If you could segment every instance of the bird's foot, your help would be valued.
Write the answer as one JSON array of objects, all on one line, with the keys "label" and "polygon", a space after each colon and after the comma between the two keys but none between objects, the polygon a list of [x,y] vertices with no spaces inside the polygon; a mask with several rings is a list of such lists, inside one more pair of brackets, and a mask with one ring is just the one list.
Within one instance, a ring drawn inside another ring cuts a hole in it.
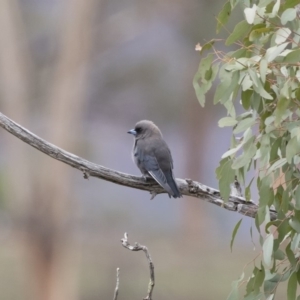
[{"label": "bird's foot", "polygon": [[150,191],[151,196],[150,200],[153,200],[157,194],[155,191]]},{"label": "bird's foot", "polygon": [[149,175],[142,175],[143,179],[147,182],[155,180]]}]

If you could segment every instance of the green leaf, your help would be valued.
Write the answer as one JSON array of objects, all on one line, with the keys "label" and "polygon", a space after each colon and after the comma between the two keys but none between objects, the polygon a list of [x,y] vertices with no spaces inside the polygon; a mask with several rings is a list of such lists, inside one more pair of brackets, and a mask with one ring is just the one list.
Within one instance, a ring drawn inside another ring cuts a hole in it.
[{"label": "green leaf", "polygon": [[291,164],[294,157],[296,154],[300,154],[300,144],[296,136],[292,138],[291,138],[288,143],[286,147],[286,154],[287,162]]},{"label": "green leaf", "polygon": [[275,119],[275,123],[276,125],[280,124],[282,118],[286,112],[286,110],[288,107],[290,103],[290,99],[287,99],[283,97],[281,97],[278,102],[274,113],[276,118]]},{"label": "green leaf", "polygon": [[273,31],[274,30],[270,27],[265,27],[267,26],[263,23],[264,24],[258,24],[253,27],[249,35],[249,41],[257,43],[264,43],[259,39],[264,39],[267,35],[267,33],[269,33]]},{"label": "green leaf", "polygon": [[272,12],[273,13],[269,16],[271,17],[275,17],[277,14],[279,10],[280,6],[280,0],[277,0],[273,7]]},{"label": "green leaf", "polygon": [[248,69],[248,74],[249,74],[255,86],[258,87],[259,85],[259,79],[257,75],[256,70],[255,71],[251,68]]},{"label": "green leaf", "polygon": [[[291,246],[291,250],[295,252],[298,251],[299,247],[300,238],[300,234],[294,234],[293,238],[292,239]],[[293,232],[291,235],[292,237]]]},{"label": "green leaf", "polygon": [[294,217],[292,217],[289,221],[289,225],[298,233],[300,233],[300,221]]},{"label": "green leaf", "polygon": [[231,5],[229,1],[227,1],[224,5],[222,9],[217,18],[217,33],[219,33],[221,28],[227,23],[229,18],[231,14]]},{"label": "green leaf", "polygon": [[287,293],[287,300],[296,300],[297,283],[297,275],[294,271],[290,277],[288,282]]},{"label": "green leaf", "polygon": [[249,31],[251,27],[244,19],[243,21],[239,22],[235,27],[233,31],[226,40],[225,44],[227,45],[227,46],[232,44],[238,40],[244,37]]},{"label": "green leaf", "polygon": [[[272,145],[270,153],[270,161],[274,161],[279,159],[278,152],[278,150],[281,144],[282,140],[282,138],[277,138]],[[273,119],[274,121],[274,116]]]},{"label": "green leaf", "polygon": [[236,134],[244,131],[249,128],[255,124],[255,119],[250,117],[251,118],[246,118],[238,122],[238,123],[233,132]]},{"label": "green leaf", "polygon": [[201,51],[200,49],[199,53],[202,54],[206,51],[211,49],[215,42],[215,40],[213,39],[203,45],[202,47],[201,45]]},{"label": "green leaf", "polygon": [[253,289],[259,291],[259,290],[263,283],[265,278],[265,271],[263,265],[261,265],[261,269],[258,269],[256,274],[255,276],[255,280],[253,285]]},{"label": "green leaf", "polygon": [[223,104],[229,100],[235,88],[238,87],[239,72],[228,72],[224,69],[226,65],[220,68],[220,73],[219,77],[221,78],[221,84],[219,84],[217,88],[215,93],[213,102],[215,104],[221,101],[222,105]]},{"label": "green leaf", "polygon": [[246,201],[250,201],[251,199],[251,192],[250,188],[252,183],[254,179],[254,177],[253,177],[250,182],[249,184],[245,189],[245,197]]},{"label": "green leaf", "polygon": [[274,259],[282,261],[283,260],[287,257],[286,256],[283,251],[282,251],[279,249],[278,248],[274,254]]},{"label": "green leaf", "polygon": [[270,100],[273,100],[273,98],[264,88],[260,80],[258,82],[258,87],[254,86],[255,93],[256,91],[262,98]]},{"label": "green leaf", "polygon": [[227,300],[237,300],[239,299],[239,295],[238,290],[240,282],[244,279],[244,273],[242,273],[239,279],[235,281],[232,282],[232,289],[228,297],[227,296]]},{"label": "green leaf", "polygon": [[257,300],[261,299],[262,295],[259,290],[264,281],[265,275],[265,271],[263,265],[261,265],[261,269],[259,269],[256,267],[255,266],[252,275],[249,279],[246,288],[246,293],[244,297],[244,299],[250,300],[251,299],[257,299]]},{"label": "green leaf", "polygon": [[194,87],[196,95],[197,98],[201,106],[204,107],[205,101],[205,90],[203,89],[204,88],[198,85],[200,84],[196,83],[195,82]]},{"label": "green leaf", "polygon": [[300,267],[297,272],[297,281],[300,286]]},{"label": "green leaf", "polygon": [[238,122],[237,120],[231,117],[225,117],[221,119],[220,119],[218,123],[219,127],[233,126],[237,124]]},{"label": "green leaf", "polygon": [[235,237],[240,226],[243,219],[241,218],[237,223],[234,228],[232,234],[231,242],[230,243],[230,247],[232,253],[232,249]]},{"label": "green leaf", "polygon": [[298,185],[295,192],[295,208],[298,210],[300,210],[300,185]]},{"label": "green leaf", "polygon": [[253,86],[253,82],[250,78],[249,74],[246,74],[244,78],[243,77],[242,86],[242,91],[246,91],[251,89],[250,88]]},{"label": "green leaf", "polygon": [[267,59],[261,59],[260,64],[260,73],[262,82],[265,83],[268,67],[268,64],[266,60]]},{"label": "green leaf", "polygon": [[286,255],[288,258],[288,259],[292,266],[295,266],[297,262],[295,256],[295,255],[291,249],[291,243],[289,243],[286,248]]},{"label": "green leaf", "polygon": [[280,28],[276,31],[275,36],[276,34],[275,42],[277,45],[282,43],[285,42],[291,33],[291,30],[288,28],[281,27],[283,28]]},{"label": "green leaf", "polygon": [[282,11],[286,10],[288,8],[292,8],[299,4],[300,4],[300,0],[287,0],[283,3],[282,7]]},{"label": "green leaf", "polygon": [[233,10],[234,8],[240,0],[230,0],[230,3]]},{"label": "green leaf", "polygon": [[249,24],[253,24],[254,22],[254,20],[256,15],[257,7],[255,3],[252,8],[248,8],[250,7],[244,9],[244,11],[245,17],[247,21]]},{"label": "green leaf", "polygon": [[290,8],[286,9],[282,14],[281,17],[281,21],[282,25],[285,25],[287,22],[292,21],[296,18],[297,14],[296,13],[296,9],[294,8]]},{"label": "green leaf", "polygon": [[242,145],[243,144],[239,144],[237,147],[230,149],[223,154],[221,158],[222,158],[222,159],[232,155],[239,151],[241,149]]},{"label": "green leaf", "polygon": [[250,108],[251,104],[251,97],[253,93],[253,91],[251,90],[246,90],[248,91],[243,91],[241,94],[243,108],[246,110],[248,110]]},{"label": "green leaf", "polygon": [[271,268],[272,266],[272,258],[273,250],[274,240],[274,236],[271,234],[269,234],[265,239],[262,249],[263,251],[263,258],[264,262],[268,268]]},{"label": "green leaf", "polygon": [[282,167],[283,166],[287,163],[287,159],[286,158],[282,158],[278,160],[271,165],[266,174],[267,175],[268,175],[277,169]]},{"label": "green leaf", "polygon": [[235,159],[232,165],[232,169],[236,170],[242,167],[247,166],[250,162],[251,158],[248,157],[243,154],[242,155]]},{"label": "green leaf", "polygon": [[220,161],[220,165],[219,166],[216,170],[217,179],[219,180],[219,187],[220,193],[223,199],[226,201],[228,200],[230,193],[231,190],[230,185],[234,182],[235,172],[232,168],[232,160],[228,158],[225,158]]},{"label": "green leaf", "polygon": [[[193,82],[193,86],[195,90],[196,94],[196,95],[201,106],[203,107],[205,103],[205,95],[212,85],[212,81],[215,79],[218,69],[218,65],[212,66],[212,63],[214,55],[210,54],[205,57],[206,58],[201,59],[198,70],[194,77]],[[200,80],[200,85],[199,83]]]},{"label": "green leaf", "polygon": [[288,63],[298,63],[299,61],[300,53],[300,49],[299,49],[291,51],[289,54],[287,54],[283,60],[283,62]]},{"label": "green leaf", "polygon": [[276,57],[278,57],[281,52],[286,48],[289,43],[287,42],[282,44],[277,46],[277,45],[267,49],[265,56],[266,60],[269,62],[273,61]]},{"label": "green leaf", "polygon": [[291,228],[289,224],[289,220],[287,219],[285,219],[277,229],[279,234],[278,237],[278,242],[281,243],[282,243],[282,242],[287,234],[291,231]]}]

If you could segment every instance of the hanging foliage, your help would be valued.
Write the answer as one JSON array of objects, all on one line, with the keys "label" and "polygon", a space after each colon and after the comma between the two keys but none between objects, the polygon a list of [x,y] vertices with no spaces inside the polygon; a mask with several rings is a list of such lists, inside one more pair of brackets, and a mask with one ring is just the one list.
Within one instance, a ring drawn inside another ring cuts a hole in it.
[{"label": "hanging foliage", "polygon": [[[216,172],[222,197],[226,200],[229,196],[231,184],[235,176],[244,187],[247,200],[251,198],[250,185],[255,183],[259,194],[259,209],[255,222],[260,238],[261,248],[260,263],[253,263],[252,275],[247,279],[243,275],[232,284],[232,291],[227,299],[240,299],[239,292],[240,285],[245,282],[247,288],[243,299],[274,299],[278,285],[287,280],[287,300],[297,299],[297,287],[300,283],[299,249],[300,235],[300,4],[300,0],[275,1],[271,0],[231,0],[226,2],[217,18],[217,32],[223,28],[229,19],[232,11],[238,5],[242,6],[244,19],[236,25],[225,41],[226,46],[235,45],[237,50],[229,52],[218,51],[217,46],[220,40],[212,40],[202,46],[197,44],[197,50],[202,54],[209,52],[201,61],[193,83],[199,103],[204,106],[208,92],[218,77],[218,84],[212,101],[216,104],[221,104],[227,109],[227,115],[218,122],[220,127],[232,127],[233,137],[228,151],[224,154]],[[245,183],[246,175],[253,166],[256,171],[254,180]],[[272,205],[278,211],[278,219],[271,222],[269,210]],[[244,111],[238,115],[235,109],[238,105],[242,105]],[[234,229],[231,246],[240,224],[240,220]]]}]

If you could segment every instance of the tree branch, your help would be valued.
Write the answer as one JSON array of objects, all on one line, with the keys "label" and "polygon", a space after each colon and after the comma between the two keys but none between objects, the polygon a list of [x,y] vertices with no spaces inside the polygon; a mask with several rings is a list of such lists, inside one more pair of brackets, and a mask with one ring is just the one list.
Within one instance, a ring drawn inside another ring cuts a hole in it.
[{"label": "tree branch", "polygon": [[116,285],[114,293],[114,297],[113,300],[117,300],[118,296],[119,288],[119,268],[117,268],[116,271],[117,272],[116,275],[117,273],[116,278]]},{"label": "tree branch", "polygon": [[150,275],[150,280],[149,282],[147,296],[142,300],[152,300],[152,295],[155,283],[154,269],[154,265],[151,258],[150,254],[147,247],[139,244],[140,243],[135,243],[135,245],[133,247],[128,241],[128,235],[125,231],[124,238],[120,240],[123,246],[124,247],[131,251],[144,251],[145,254],[148,262],[149,263]]},{"label": "tree branch", "polygon": [[[44,140],[18,124],[10,119],[6,116],[0,113],[0,126],[10,133],[38,150],[55,159],[65,163],[83,172],[84,176],[86,179],[90,176],[95,177],[121,185],[137,189],[148,191],[153,195],[166,192],[154,181],[145,181],[143,178],[120,172],[95,164],[75,155],[60,148]],[[246,216],[254,218],[259,206],[252,201],[247,201],[242,197],[231,195],[228,201],[224,202],[221,197],[219,191],[203,184],[189,179],[176,179],[176,181],[182,194],[188,196],[198,198],[204,201],[209,202],[231,211],[236,211]],[[271,220],[277,219],[277,214],[275,210],[270,211]]]}]

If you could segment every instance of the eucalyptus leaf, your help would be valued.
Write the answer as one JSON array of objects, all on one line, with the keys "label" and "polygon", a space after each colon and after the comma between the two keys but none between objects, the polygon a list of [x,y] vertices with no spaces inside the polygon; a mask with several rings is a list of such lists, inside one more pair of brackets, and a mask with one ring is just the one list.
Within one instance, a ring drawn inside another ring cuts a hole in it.
[{"label": "eucalyptus leaf", "polygon": [[287,54],[283,60],[283,62],[288,63],[298,63],[299,61],[300,53],[300,49],[296,49],[296,50],[291,51]]},{"label": "eucalyptus leaf", "polygon": [[282,14],[281,17],[281,21],[282,25],[286,25],[288,23],[286,22],[293,21],[296,17],[297,16],[296,9],[294,8],[290,8],[286,9]]},{"label": "eucalyptus leaf", "polygon": [[277,45],[267,49],[265,56],[265,57],[268,62],[272,62],[277,56],[279,56],[282,51],[286,48],[289,43],[287,42],[280,45]]},{"label": "eucalyptus leaf", "polygon": [[217,33],[219,33],[221,28],[227,23],[229,18],[231,14],[231,5],[229,1],[227,1],[224,5],[222,9],[217,18]]},{"label": "eucalyptus leaf", "polygon": [[280,6],[280,0],[277,0],[273,7],[272,12],[270,15],[270,17],[275,17],[279,10]]},{"label": "eucalyptus leaf", "polygon": [[218,123],[219,127],[233,126],[237,124],[238,122],[237,120],[231,117],[225,117],[221,119],[220,119]]},{"label": "eucalyptus leaf", "polygon": [[287,162],[291,164],[294,157],[296,154],[300,154],[300,142],[296,136],[295,136],[291,139],[290,139],[286,147],[286,154]]},{"label": "eucalyptus leaf", "polygon": [[221,158],[222,158],[222,159],[232,155],[239,151],[241,149],[242,145],[243,144],[239,144],[237,147],[230,149],[223,154]]},{"label": "eucalyptus leaf", "polygon": [[283,158],[279,159],[271,165],[266,174],[267,175],[273,172],[277,169],[283,167],[287,162],[287,158]]},{"label": "eucalyptus leaf", "polygon": [[240,226],[243,219],[241,218],[237,223],[234,228],[232,234],[231,242],[230,243],[230,247],[232,253],[232,249],[235,237]]},{"label": "eucalyptus leaf", "polygon": [[268,69],[268,63],[266,59],[261,59],[260,64],[260,74],[262,82],[265,83],[267,73]]},{"label": "eucalyptus leaf", "polygon": [[238,40],[244,37],[250,29],[252,27],[247,23],[248,22],[244,20],[240,22],[235,26],[235,27],[232,33],[230,34],[225,43],[227,46],[232,44]]},{"label": "eucalyptus leaf", "polygon": [[255,17],[257,9],[257,5],[255,4],[251,7],[253,8],[245,8],[244,11],[245,16],[246,20],[249,24],[253,24],[254,22]]},{"label": "eucalyptus leaf", "polygon": [[291,220],[290,218],[289,225],[298,233],[300,233],[300,221],[295,218],[294,216]]},{"label": "eucalyptus leaf", "polygon": [[289,279],[288,283],[287,292],[287,300],[296,300],[297,284],[297,274],[294,272],[293,272]]},{"label": "eucalyptus leaf", "polygon": [[242,273],[242,274],[238,280],[232,282],[232,289],[228,297],[227,296],[227,300],[238,300],[239,298],[238,288],[240,283],[244,278],[244,273]]},{"label": "eucalyptus leaf", "polygon": [[244,131],[255,124],[255,119],[250,117],[248,118],[246,118],[238,122],[238,123],[233,132],[236,134],[237,134]]},{"label": "eucalyptus leaf", "polygon": [[276,34],[275,42],[276,44],[280,44],[286,41],[290,34],[291,34],[291,30],[288,28],[286,28],[282,27],[277,30],[275,34]]},{"label": "eucalyptus leaf", "polygon": [[274,236],[271,234],[269,234],[265,239],[262,249],[263,251],[263,259],[265,263],[268,268],[271,268],[272,264],[273,247],[274,243]]},{"label": "eucalyptus leaf", "polygon": [[277,106],[274,113],[276,118],[275,119],[275,125],[280,124],[280,121],[281,123],[283,117],[287,111],[287,109],[290,103],[290,99],[288,99],[284,97],[280,97],[279,101],[278,102]]},{"label": "eucalyptus leaf", "polygon": [[220,161],[220,165],[219,166],[216,170],[216,174],[219,181],[219,185],[220,193],[222,197],[225,201],[227,201],[229,197],[231,191],[230,186],[234,181],[235,172],[232,168],[232,160],[228,158],[225,158]]},{"label": "eucalyptus leaf", "polygon": [[298,210],[300,210],[300,185],[297,186],[294,196],[295,198],[295,208]]}]

